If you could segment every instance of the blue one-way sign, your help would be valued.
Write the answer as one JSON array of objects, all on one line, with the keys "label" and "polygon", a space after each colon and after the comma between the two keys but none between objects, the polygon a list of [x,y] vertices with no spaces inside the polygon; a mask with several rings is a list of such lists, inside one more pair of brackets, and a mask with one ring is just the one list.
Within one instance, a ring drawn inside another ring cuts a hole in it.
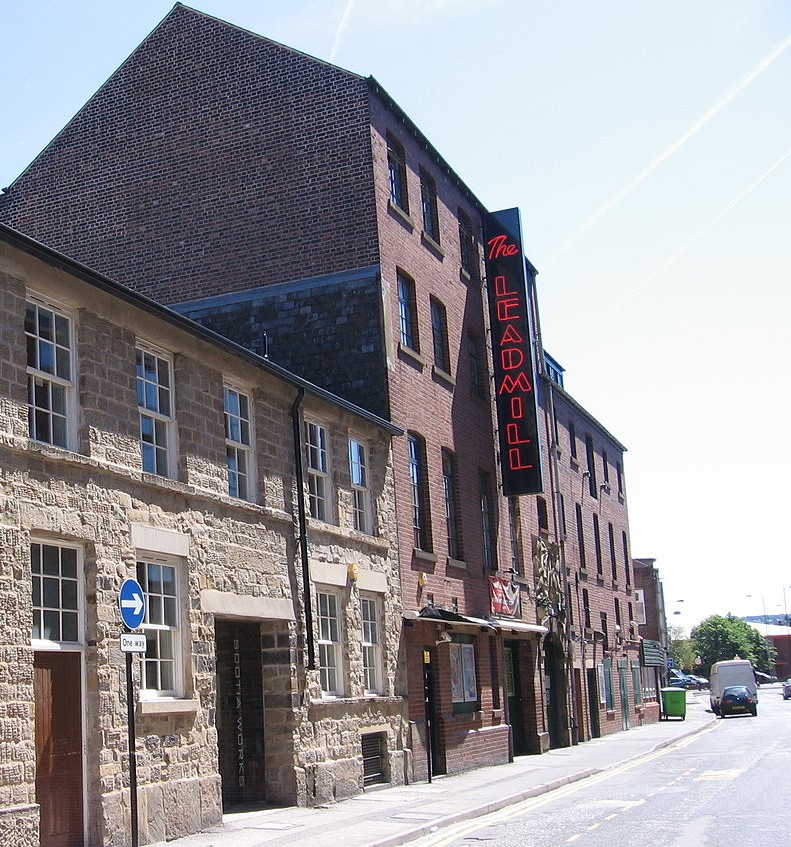
[{"label": "blue one-way sign", "polygon": [[119,592],[119,608],[123,623],[130,629],[137,629],[143,621],[145,616],[145,598],[143,590],[137,580],[130,578],[124,581]]}]

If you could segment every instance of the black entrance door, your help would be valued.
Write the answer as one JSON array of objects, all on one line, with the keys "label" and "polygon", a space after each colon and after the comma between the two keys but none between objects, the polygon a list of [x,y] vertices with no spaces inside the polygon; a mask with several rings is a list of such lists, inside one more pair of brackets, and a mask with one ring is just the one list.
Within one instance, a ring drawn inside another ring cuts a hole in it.
[{"label": "black entrance door", "polygon": [[506,642],[504,646],[504,655],[506,690],[508,699],[508,714],[512,735],[513,751],[514,755],[525,755],[527,751],[524,727],[524,711],[519,660],[520,656],[518,642]]},{"label": "black entrance door", "polygon": [[260,629],[259,624],[217,620],[216,625],[217,676],[217,723],[220,773],[222,780],[222,797],[224,807],[246,802],[266,802],[264,760],[264,712]]},{"label": "black entrance door", "polygon": [[430,776],[446,773],[446,765],[441,743],[438,721],[439,711],[437,701],[435,662],[434,651],[427,647],[423,651],[424,693],[425,713],[430,753]]}]

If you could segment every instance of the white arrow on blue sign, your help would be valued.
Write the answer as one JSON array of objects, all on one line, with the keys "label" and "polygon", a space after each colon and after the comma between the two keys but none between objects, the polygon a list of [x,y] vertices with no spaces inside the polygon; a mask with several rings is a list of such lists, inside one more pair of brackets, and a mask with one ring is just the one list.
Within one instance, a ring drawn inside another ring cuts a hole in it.
[{"label": "white arrow on blue sign", "polygon": [[123,581],[119,594],[119,608],[123,623],[131,630],[137,629],[143,621],[145,616],[145,595],[139,583],[134,579],[130,578]]}]

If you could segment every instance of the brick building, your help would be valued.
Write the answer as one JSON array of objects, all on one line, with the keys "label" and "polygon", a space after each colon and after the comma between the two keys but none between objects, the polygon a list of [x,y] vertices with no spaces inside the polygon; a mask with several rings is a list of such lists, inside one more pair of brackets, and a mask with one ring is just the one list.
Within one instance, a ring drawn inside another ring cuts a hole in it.
[{"label": "brick building", "polygon": [[[546,496],[504,498],[501,493],[491,383],[487,296],[481,252],[483,205],[375,79],[360,77],[178,4],[0,199],[0,218],[366,409],[407,431],[393,446],[397,536],[405,624],[403,632],[413,776],[461,770],[589,737],[588,703],[593,703],[600,731],[627,726],[636,698],[620,698],[624,637],[614,621],[628,606],[631,587],[623,567],[619,579],[593,577],[588,587],[591,609],[599,616],[588,634],[597,650],[580,659],[581,633],[569,625],[570,585],[584,569],[561,553],[567,544],[557,503],[563,485],[578,492],[584,469],[545,467]],[[627,531],[625,503],[597,492],[587,500],[579,494],[589,548],[593,549],[593,515],[620,540]],[[602,634],[608,634],[615,687],[602,705],[588,694],[601,652]],[[591,427],[597,450],[610,450],[609,472],[621,447],[561,390],[555,392]],[[548,460],[556,437],[544,427],[542,449]]]},{"label": "brick building", "polygon": [[[0,460],[0,734],[4,746],[0,778],[0,838],[13,847],[65,844],[126,845],[130,826],[125,659],[120,649],[119,589],[124,578],[135,577],[145,593],[147,653],[133,659],[140,844],[179,837],[218,823],[224,806],[240,801],[317,804],[359,793],[368,782],[403,783],[409,774],[407,710],[399,668],[403,617],[397,557],[391,440],[397,428],[15,231],[0,224],[0,345],[3,351]],[[302,502],[323,502],[325,520],[311,519]]]}]

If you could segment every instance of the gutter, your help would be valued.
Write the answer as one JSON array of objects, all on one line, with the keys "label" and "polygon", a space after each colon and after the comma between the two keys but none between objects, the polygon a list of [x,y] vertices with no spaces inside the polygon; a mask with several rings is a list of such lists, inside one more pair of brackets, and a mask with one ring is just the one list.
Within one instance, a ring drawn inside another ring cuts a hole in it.
[{"label": "gutter", "polygon": [[315,650],[313,626],[313,620],[307,537],[307,526],[304,489],[304,475],[300,417],[300,411],[306,390],[300,386],[291,410],[292,417],[297,504],[298,541],[302,573],[302,580],[305,615],[305,637],[308,661],[307,670],[315,670]]}]

